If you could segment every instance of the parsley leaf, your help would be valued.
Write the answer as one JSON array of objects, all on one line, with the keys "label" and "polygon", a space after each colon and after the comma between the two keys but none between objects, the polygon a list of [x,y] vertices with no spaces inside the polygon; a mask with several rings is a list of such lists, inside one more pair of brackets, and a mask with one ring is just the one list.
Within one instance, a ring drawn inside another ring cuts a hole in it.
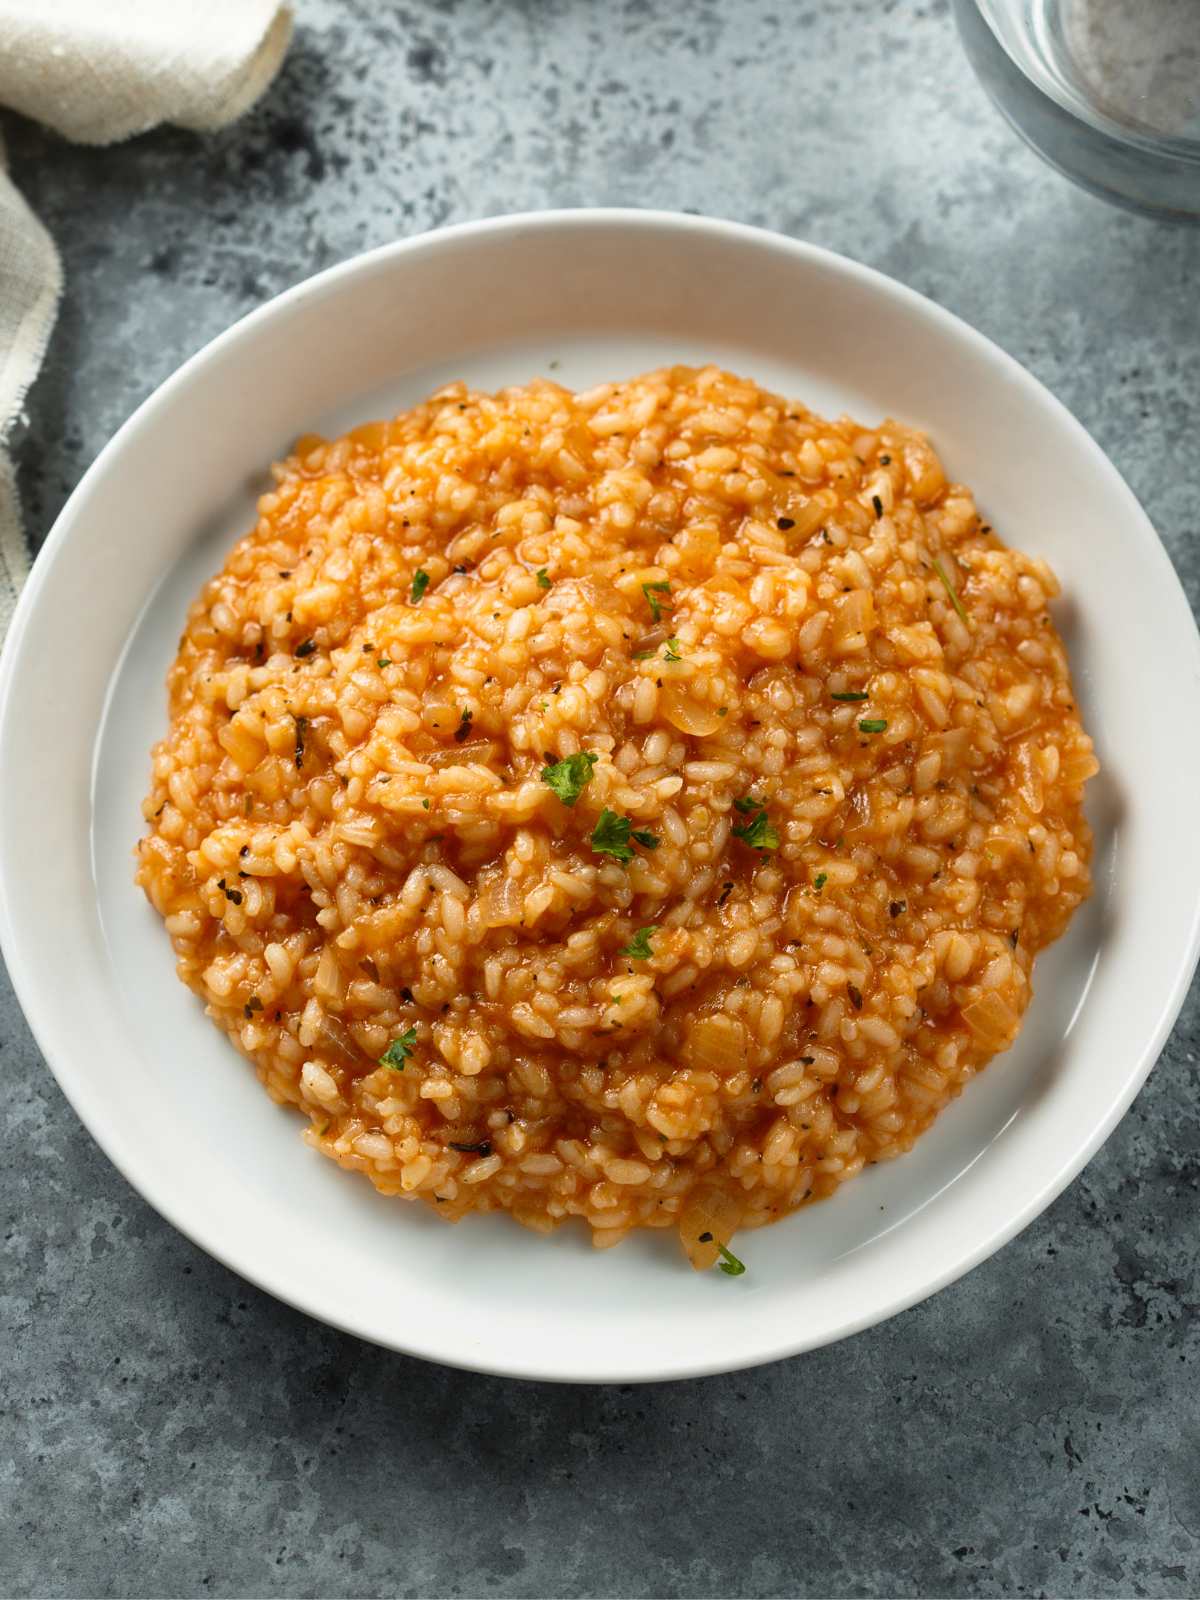
[{"label": "parsley leaf", "polygon": [[733,826],[732,835],[741,840],[749,847],[758,850],[774,850],[779,847],[780,839],[778,832],[768,821],[765,810],[761,810],[743,826]]},{"label": "parsley leaf", "polygon": [[606,807],[601,811],[591,837],[591,846],[594,853],[607,854],[626,864],[633,859],[634,853],[628,843],[632,826],[630,818],[618,815]]},{"label": "parsley leaf", "polygon": [[638,930],[627,946],[623,947],[620,954],[624,955],[636,960],[649,960],[652,954],[649,941],[651,936],[658,931],[658,925],[649,925]]},{"label": "parsley leaf", "polygon": [[752,813],[764,809],[764,803],[753,796],[745,796],[734,801],[735,809],[744,814]]},{"label": "parsley leaf", "polygon": [[863,719],[858,722],[858,727],[861,732],[869,734],[880,733],[886,730],[888,724],[886,719]]},{"label": "parsley leaf", "polygon": [[944,587],[955,610],[963,622],[970,628],[970,619],[939,557],[933,557],[932,564],[935,572]]},{"label": "parsley leaf", "polygon": [[719,1270],[723,1273],[730,1276],[740,1276],[746,1272],[746,1265],[726,1246],[718,1242],[717,1246],[721,1259],[719,1263]]},{"label": "parsley leaf", "polygon": [[544,567],[537,570],[536,576],[536,580],[539,586],[544,589],[549,589],[551,586],[551,581],[547,573],[547,569]]},{"label": "parsley leaf", "polygon": [[666,649],[665,660],[668,662],[675,662],[682,659],[681,648],[678,638],[672,637],[666,640]]},{"label": "parsley leaf", "polygon": [[418,569],[413,578],[411,592],[411,603],[415,605],[420,602],[430,582],[430,575],[422,569]]},{"label": "parsley leaf", "polygon": [[817,874],[813,881],[813,887],[816,893],[820,893],[828,879],[827,873],[822,872]]},{"label": "parsley leaf", "polygon": [[631,837],[645,848],[651,850],[657,849],[661,841],[657,836],[647,830],[633,829]]},{"label": "parsley leaf", "polygon": [[663,603],[656,597],[661,594],[670,595],[670,583],[665,581],[643,583],[640,587],[649,605],[653,621],[657,624],[661,619]]},{"label": "parsley leaf", "polygon": [[590,752],[579,752],[544,768],[541,773],[541,779],[567,807],[573,807],[584,787],[590,782],[593,775],[592,769],[600,757]]},{"label": "parsley leaf", "polygon": [[390,1043],[380,1059],[380,1063],[396,1071],[403,1071],[406,1063],[410,1056],[417,1039],[416,1025],[410,1027]]}]

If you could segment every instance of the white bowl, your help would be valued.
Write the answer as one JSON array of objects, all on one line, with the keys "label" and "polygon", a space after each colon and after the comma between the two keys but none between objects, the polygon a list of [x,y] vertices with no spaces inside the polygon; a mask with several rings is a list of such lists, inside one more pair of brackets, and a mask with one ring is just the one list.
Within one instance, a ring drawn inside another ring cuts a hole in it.
[{"label": "white bowl", "polygon": [[[188,362],[125,425],[83,479],[49,538],[21,600],[0,670],[0,936],[22,1007],[63,1090],[115,1165],[165,1217],[227,1265],[294,1306],[382,1345],[465,1367],[551,1380],[644,1380],[728,1370],[803,1351],[869,1326],[927,1296],[988,1256],[1040,1212],[1099,1148],[1152,1066],[1184,996],[1200,937],[1200,646],[1186,602],[1158,538],[1114,468],[1064,408],[1005,354],[943,310],[878,274],[819,249],[731,224],[652,212],[541,213],[470,225],[388,246],[316,276],[246,318]],[[131,879],[150,746],[166,725],[163,682],[188,601],[250,521],[266,467],[303,430],[331,431],[408,405],[453,376],[490,388],[548,371],[577,387],[674,361],[718,361],[826,411],[872,420],[889,413],[928,429],[953,475],[971,484],[1004,540],[1049,559],[1064,584],[1058,616],[1070,645],[1078,693],[1104,768],[1089,792],[1097,840],[1096,895],[1035,971],[1037,994],[1016,1048],[990,1065],[905,1159],[871,1170],[829,1201],[739,1240],[747,1275],[693,1274],[666,1235],[645,1236],[598,1254],[575,1226],[547,1240],[498,1217],[448,1227],[427,1211],[385,1200],[302,1145],[298,1117],[271,1104],[248,1067],[176,978],[168,938]]]}]

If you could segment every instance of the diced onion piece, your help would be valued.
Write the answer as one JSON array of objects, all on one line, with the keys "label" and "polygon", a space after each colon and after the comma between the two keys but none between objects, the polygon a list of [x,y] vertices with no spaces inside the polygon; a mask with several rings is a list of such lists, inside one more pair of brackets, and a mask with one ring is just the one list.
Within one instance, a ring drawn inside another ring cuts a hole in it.
[{"label": "diced onion piece", "polygon": [[660,706],[665,719],[683,733],[693,737],[707,737],[716,732],[722,725],[724,720],[712,704],[698,701],[681,685],[667,684],[660,693]]},{"label": "diced onion piece", "polygon": [[875,808],[872,793],[865,787],[856,787],[847,795],[848,815],[843,830],[846,838],[852,838],[865,831],[871,831]]},{"label": "diced onion piece", "polygon": [[524,907],[524,891],[522,881],[506,875],[493,882],[489,887],[484,898],[486,925],[492,928],[518,925],[523,915]]},{"label": "diced onion piece", "polygon": [[371,1069],[374,1065],[359,1048],[346,1026],[336,1018],[323,1014],[317,1028],[318,1040],[327,1054],[348,1070],[358,1074]]},{"label": "diced onion piece", "polygon": [[696,522],[686,527],[673,540],[674,549],[680,554],[686,567],[692,570],[704,568],[718,556],[721,543],[720,534],[716,526],[705,522]]},{"label": "diced onion piece", "polygon": [[488,765],[497,754],[498,748],[494,741],[483,739],[454,744],[434,751],[421,758],[435,769],[474,764]]},{"label": "diced onion piece", "polygon": [[687,1036],[687,1054],[690,1062],[723,1073],[732,1073],[745,1065],[745,1028],[741,1022],[722,1013],[717,1013],[697,1019],[689,1026]]},{"label": "diced onion piece", "polygon": [[992,1052],[1007,1048],[1016,1036],[1020,1022],[1020,1013],[995,990],[991,990],[970,1003],[962,1011],[963,1020],[979,1042]]},{"label": "diced onion piece", "polygon": [[687,1198],[679,1220],[681,1242],[691,1264],[698,1271],[710,1270],[719,1258],[719,1245],[728,1245],[741,1222],[742,1207],[734,1196],[710,1183],[704,1183],[697,1187]]},{"label": "diced onion piece", "polygon": [[842,653],[851,653],[865,648],[869,634],[876,625],[874,602],[871,592],[867,590],[854,590],[837,601],[833,633],[834,647]]},{"label": "diced onion piece", "polygon": [[670,629],[664,624],[651,629],[631,642],[631,656],[636,658],[645,654],[655,652],[670,635]]},{"label": "diced onion piece", "polygon": [[790,538],[794,540],[805,537],[817,529],[825,519],[829,509],[820,497],[813,497],[798,505],[789,505],[787,514],[793,524],[787,531]]}]

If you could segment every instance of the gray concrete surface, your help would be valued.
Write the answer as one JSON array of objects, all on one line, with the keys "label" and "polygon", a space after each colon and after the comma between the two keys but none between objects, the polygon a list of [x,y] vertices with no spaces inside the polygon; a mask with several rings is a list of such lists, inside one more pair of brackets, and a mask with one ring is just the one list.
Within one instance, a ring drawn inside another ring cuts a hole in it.
[{"label": "gray concrete surface", "polygon": [[[1045,1216],[997,1257],[930,1303],[835,1349],[740,1376],[641,1389],[559,1389],[455,1374],[377,1351],[312,1323],[243,1284],[172,1232],[114,1173],[62,1101],[6,987],[0,995],[4,1104],[0,1593],[16,1596],[578,1596],[1195,1595],[1200,1589],[1197,992],[1148,1086],[1100,1156]],[[300,31],[280,82],[240,127],[211,138],[164,130],[114,150],[77,150],[12,117],[5,124],[15,176],[64,249],[68,294],[17,455],[32,532],[42,535],[85,467],[127,413],[187,355],[244,311],[315,269],[394,236],[505,210],[601,202],[691,208],[766,225],[834,247],[899,277],[981,327],[1041,377],[1095,433],[1149,508],[1196,603],[1200,408],[1196,300],[1199,236],[1111,211],[1039,166],[989,107],[965,67],[945,5],[796,0],[409,0],[407,6],[298,0]]]}]

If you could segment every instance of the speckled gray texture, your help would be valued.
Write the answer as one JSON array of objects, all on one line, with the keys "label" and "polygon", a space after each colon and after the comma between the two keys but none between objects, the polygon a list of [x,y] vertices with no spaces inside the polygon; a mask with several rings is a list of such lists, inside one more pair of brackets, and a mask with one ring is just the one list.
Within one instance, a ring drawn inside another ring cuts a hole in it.
[{"label": "speckled gray texture", "polygon": [[[9,1596],[1190,1595],[1200,1589],[1200,1132],[1195,991],[1150,1085],[1085,1175],[1020,1240],[935,1300],[837,1348],[737,1377],[639,1389],[561,1389],[460,1375],[380,1352],[308,1321],[243,1284],[175,1234],[114,1173],[62,1101],[6,988],[0,995],[5,1124],[0,1591]],[[30,524],[39,536],[114,427],[188,354],[254,304],[322,266],[400,234],[504,210],[598,202],[689,208],[764,224],[830,246],[896,275],[981,327],[1041,377],[1091,429],[1144,500],[1196,601],[1200,411],[1196,303],[1200,236],[1108,210],[1047,171],[1008,132],[969,76],[944,5],[771,1],[447,0],[398,8],[300,0],[300,30],[281,80],[242,126],[210,139],[163,131],[112,151],[78,151],[13,118],[5,124],[15,176],[64,249],[68,296],[17,454]]]}]

